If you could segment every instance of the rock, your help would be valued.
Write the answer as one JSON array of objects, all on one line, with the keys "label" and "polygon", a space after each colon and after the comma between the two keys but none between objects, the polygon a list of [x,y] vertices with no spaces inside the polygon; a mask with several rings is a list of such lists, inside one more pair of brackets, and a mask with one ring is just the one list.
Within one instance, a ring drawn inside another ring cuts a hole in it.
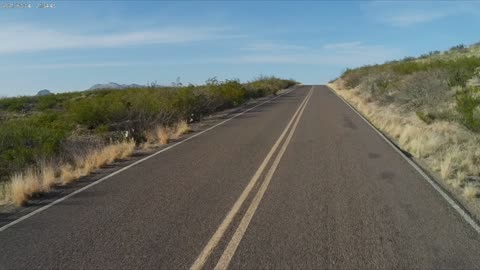
[{"label": "rock", "polygon": [[44,96],[53,94],[50,90],[44,89],[39,91],[38,90],[37,96]]},{"label": "rock", "polygon": [[120,84],[113,82],[108,82],[110,83],[102,84],[96,84],[89,88],[89,90],[111,89],[120,89],[135,88],[139,88],[144,87],[144,86],[136,84],[128,84],[130,85],[124,84]]}]

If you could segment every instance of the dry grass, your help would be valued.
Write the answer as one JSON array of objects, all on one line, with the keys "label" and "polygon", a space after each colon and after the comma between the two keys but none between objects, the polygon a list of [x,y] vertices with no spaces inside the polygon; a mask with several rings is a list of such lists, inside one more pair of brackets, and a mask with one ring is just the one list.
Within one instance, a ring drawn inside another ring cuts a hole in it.
[{"label": "dry grass", "polygon": [[30,197],[37,193],[40,193],[45,191],[44,179],[42,179],[42,174],[33,169],[29,169],[24,172],[15,174],[11,179],[9,187],[9,199],[17,205],[24,205]]},{"label": "dry grass", "polygon": [[150,131],[146,133],[146,141],[143,145],[143,148],[148,148],[159,145],[164,145],[169,143],[173,139],[178,139],[183,135],[192,131],[187,121],[184,120],[179,122],[171,127],[159,126]]},{"label": "dry grass", "polygon": [[[480,135],[470,131],[461,125],[453,122],[443,121],[436,121],[430,124],[426,124],[417,117],[414,112],[410,112],[406,113],[397,106],[392,104],[383,106],[371,101],[360,93],[358,89],[347,90],[343,90],[341,80],[329,86],[345,99],[371,121],[374,125],[396,141],[401,147],[411,153],[431,170],[437,172],[442,177],[445,182],[450,184],[453,188],[461,188],[465,178],[470,175],[480,175]],[[465,187],[462,193],[470,199],[476,197],[471,195],[473,191],[471,187]]]},{"label": "dry grass", "polygon": [[118,143],[108,145],[100,149],[91,151],[85,155],[76,157],[73,165],[67,164],[60,167],[60,178],[62,184],[67,184],[81,177],[89,174],[93,171],[105,165],[110,164],[116,160],[123,159],[131,155],[135,148],[135,141],[125,141]]},{"label": "dry grass", "polygon": [[43,192],[48,192],[53,185],[56,184],[55,171],[55,167],[51,164],[46,163],[42,163],[41,168],[42,168],[39,174],[39,179],[41,179],[42,189]]},{"label": "dry grass", "polygon": [[[103,166],[111,163],[116,160],[125,158],[131,155],[135,148],[135,141],[126,141],[109,145],[97,150],[92,151],[85,155],[76,157],[74,164],[65,164],[57,168],[53,165],[48,163],[41,163],[38,169],[31,168],[23,172],[13,175],[10,182],[5,188],[4,193],[4,198],[7,203],[13,203],[17,205],[23,205],[33,196],[37,194],[50,191],[51,187],[57,184],[68,184],[82,177]],[[55,177],[57,173],[60,177]]]},{"label": "dry grass", "polygon": [[158,129],[158,140],[160,144],[164,145],[169,143],[173,133],[171,129],[167,127],[162,127]]},{"label": "dry grass", "polygon": [[65,185],[70,183],[81,177],[81,173],[80,175],[77,170],[75,170],[73,166],[69,164],[65,164],[60,167],[60,172],[61,184],[64,184]]},{"label": "dry grass", "polygon": [[[107,145],[106,146],[75,157],[73,164],[64,164],[57,166],[46,162],[42,162],[38,169],[30,169],[12,176],[8,184],[1,186],[0,195],[2,200],[0,204],[13,203],[18,206],[26,204],[30,198],[37,194],[50,191],[53,186],[57,184],[65,185],[73,182],[81,177],[85,176],[98,169],[117,160],[126,158],[132,154],[135,149],[135,143],[133,140]],[[168,144],[171,139],[177,139],[183,135],[191,131],[190,127],[186,121],[182,121],[171,127],[166,127],[162,126],[158,127],[146,134],[147,142],[143,147],[148,147],[160,144]]]},{"label": "dry grass", "polygon": [[466,198],[470,200],[474,200],[478,198],[480,195],[480,187],[474,186],[466,186],[463,193]]},{"label": "dry grass", "polygon": [[146,142],[144,143],[143,148],[148,148],[154,146],[168,144],[172,136],[172,129],[167,127],[161,126],[159,126],[148,132],[146,134]]},{"label": "dry grass", "polygon": [[182,135],[190,133],[192,131],[187,121],[183,120],[176,124],[174,134],[173,134],[175,138],[179,138]]}]

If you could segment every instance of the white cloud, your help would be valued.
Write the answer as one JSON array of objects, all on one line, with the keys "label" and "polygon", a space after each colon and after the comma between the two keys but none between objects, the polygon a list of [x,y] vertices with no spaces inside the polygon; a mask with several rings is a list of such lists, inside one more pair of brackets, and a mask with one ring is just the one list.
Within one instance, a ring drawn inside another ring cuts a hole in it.
[{"label": "white cloud", "polygon": [[22,66],[18,66],[15,68],[20,69],[64,69],[85,68],[93,68],[116,67],[120,67],[135,66],[143,63],[114,62],[101,62],[99,63],[66,63],[44,64],[28,65]]},{"label": "white cloud", "polygon": [[275,51],[294,50],[303,50],[307,49],[307,47],[299,45],[289,44],[283,44],[279,42],[265,41],[267,42],[254,42],[252,43],[247,45],[246,47],[242,48],[242,50],[249,51]]},{"label": "white cloud", "polygon": [[323,48],[328,49],[348,49],[355,48],[361,45],[362,43],[359,41],[355,41],[351,42],[335,43],[333,43],[324,45]]},{"label": "white cloud", "polygon": [[424,23],[428,23],[448,17],[455,16],[478,16],[480,11],[480,4],[474,1],[470,2],[461,1],[453,2],[434,2],[424,1],[400,2],[391,2],[378,1],[374,2],[370,2],[364,6],[365,16],[383,23],[398,27],[406,27]]},{"label": "white cloud", "polygon": [[361,41],[326,44],[319,49],[306,49],[299,52],[294,50],[287,51],[257,52],[224,59],[221,61],[225,62],[239,64],[246,64],[250,63],[259,64],[318,64],[334,66],[347,66],[352,67],[367,64],[381,63],[391,59],[400,57],[402,53],[399,49],[389,48],[378,45],[364,45]]},{"label": "white cloud", "polygon": [[88,34],[77,34],[62,32],[51,29],[47,29],[37,28],[33,26],[2,26],[0,29],[0,53],[14,53],[28,51],[36,51],[60,49],[93,48],[101,48],[122,47],[136,45],[189,43],[191,42],[236,37],[232,35],[225,34],[225,29],[221,28],[192,28],[172,27],[146,31],[124,32],[125,33],[86,35]]},{"label": "white cloud", "polygon": [[449,15],[448,13],[438,12],[411,12],[403,14],[399,14],[389,17],[385,18],[387,22],[395,26],[408,26],[420,23],[425,23],[433,21]]}]

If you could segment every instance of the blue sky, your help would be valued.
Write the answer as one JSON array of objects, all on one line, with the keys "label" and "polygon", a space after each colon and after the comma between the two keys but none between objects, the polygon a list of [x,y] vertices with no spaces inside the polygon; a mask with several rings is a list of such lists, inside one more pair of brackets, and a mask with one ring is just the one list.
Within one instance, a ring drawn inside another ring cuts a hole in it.
[{"label": "blue sky", "polygon": [[[155,81],[159,84],[169,84],[180,77],[182,82],[198,84],[213,76],[223,79],[237,78],[244,81],[262,74],[291,78],[310,84],[324,83],[337,76],[346,68],[417,55],[434,50],[444,50],[461,43],[468,44],[480,41],[480,2],[447,2],[405,1],[401,2],[333,1],[216,1],[212,2],[192,1],[48,1],[56,5],[56,9],[38,9],[32,0],[17,3],[33,3],[32,9],[12,9],[0,8],[0,96],[31,95],[44,88],[57,92],[88,89],[92,84],[110,82],[143,84]],[[13,2],[0,0],[0,5]]]}]

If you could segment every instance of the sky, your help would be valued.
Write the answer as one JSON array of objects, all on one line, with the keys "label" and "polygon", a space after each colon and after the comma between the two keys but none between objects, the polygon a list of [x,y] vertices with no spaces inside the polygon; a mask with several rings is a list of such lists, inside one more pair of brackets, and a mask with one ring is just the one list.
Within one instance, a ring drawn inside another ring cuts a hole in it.
[{"label": "sky", "polygon": [[[285,78],[291,78],[306,84],[322,84],[340,75],[344,69],[422,54],[435,50],[445,50],[457,44],[470,44],[480,41],[480,1],[391,1],[143,1],[40,1],[44,3],[54,4],[56,8],[37,8],[39,1],[0,1],[0,96],[32,95],[43,88],[58,92],[85,90],[94,84],[107,82],[169,85],[179,77],[182,83],[201,84],[209,78],[251,80],[260,75],[273,75]],[[7,8],[11,4],[31,4],[33,8]]]}]

